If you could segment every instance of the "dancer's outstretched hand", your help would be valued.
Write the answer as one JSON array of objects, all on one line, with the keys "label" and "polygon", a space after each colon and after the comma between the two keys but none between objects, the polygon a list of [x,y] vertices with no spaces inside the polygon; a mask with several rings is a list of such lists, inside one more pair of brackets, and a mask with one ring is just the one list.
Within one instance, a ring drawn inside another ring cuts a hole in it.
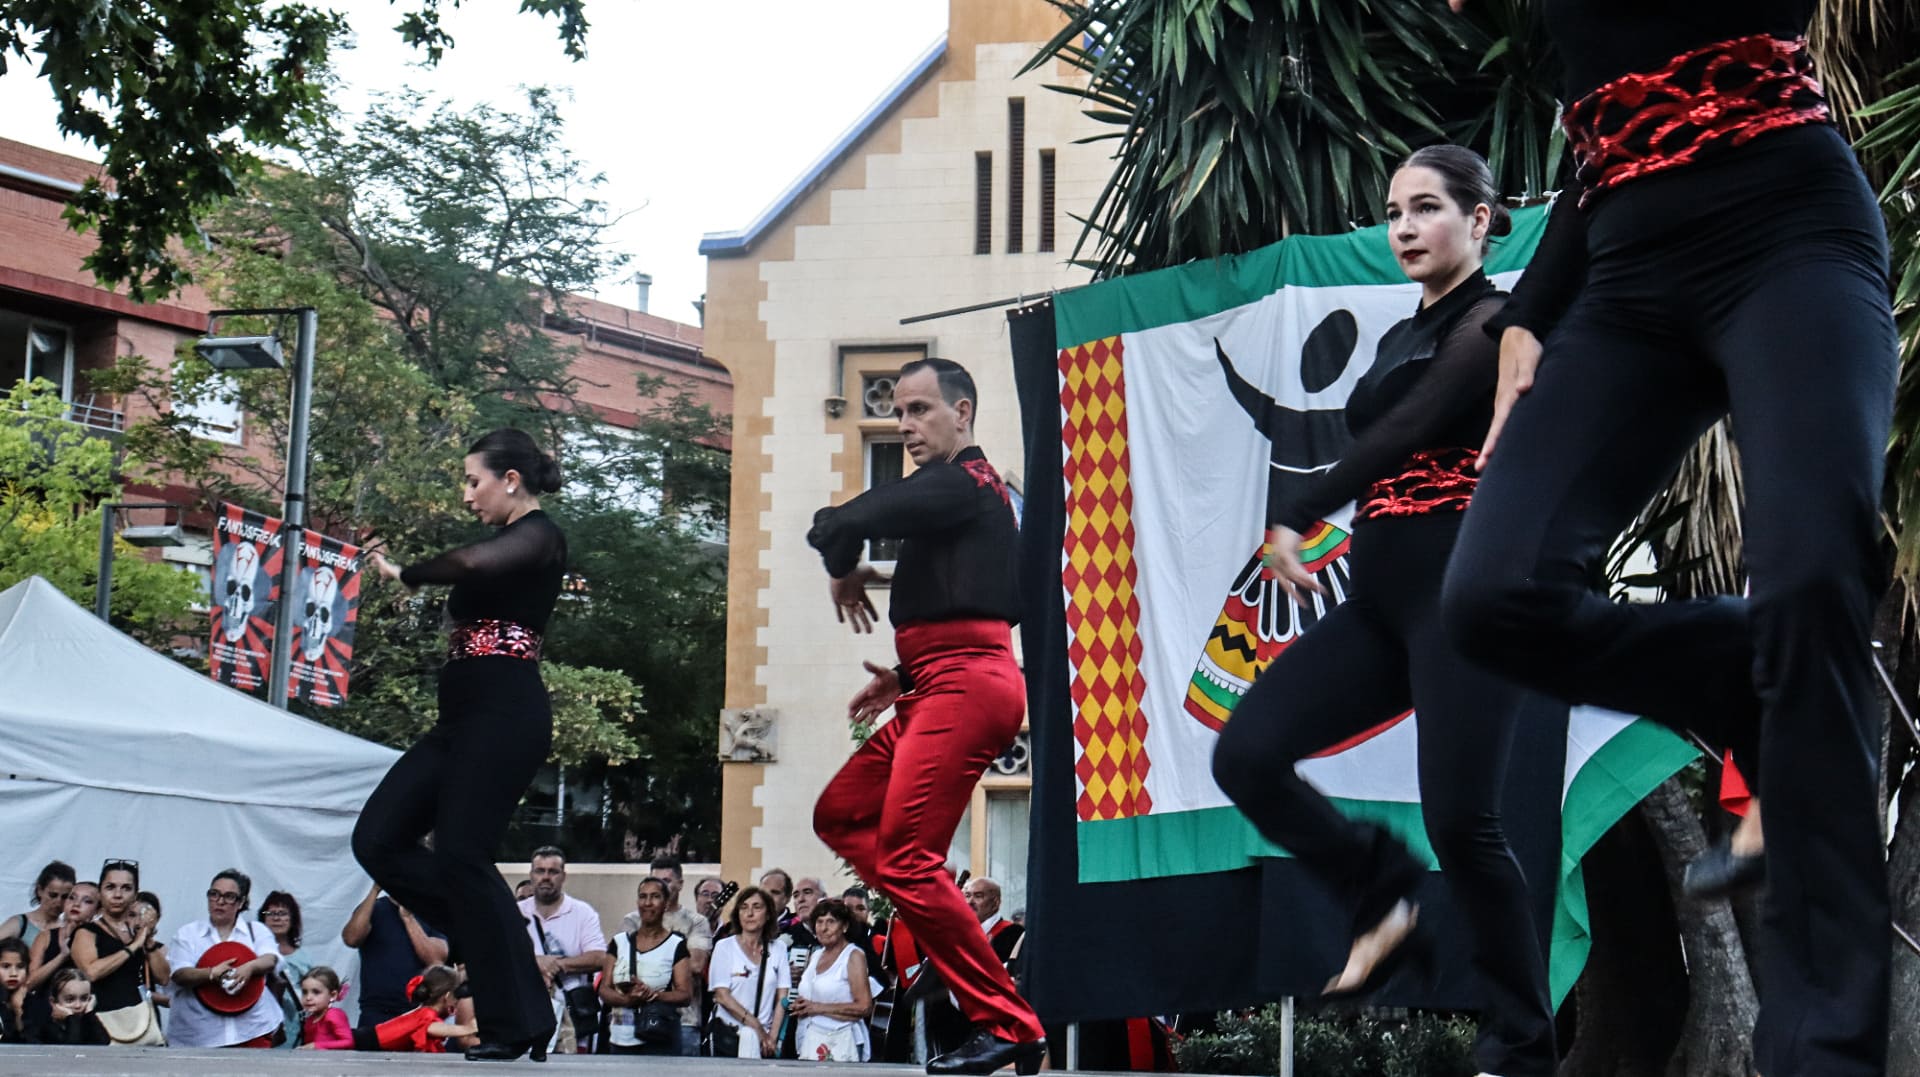
[{"label": "dancer's outstretched hand", "polygon": [[850,722],[857,724],[870,724],[895,703],[901,693],[898,673],[889,668],[881,667],[870,661],[863,661],[863,666],[873,677],[850,701],[848,712]]},{"label": "dancer's outstretched hand", "polygon": [[396,582],[402,582],[402,569],[376,549],[369,554],[380,577]]},{"label": "dancer's outstretched hand", "polygon": [[1270,525],[1267,535],[1269,551],[1265,559],[1266,571],[1280,583],[1294,602],[1304,609],[1312,609],[1312,601],[1306,593],[1325,594],[1324,589],[1304,566],[1299,556],[1302,535],[1282,525]]},{"label": "dancer's outstretched hand", "polygon": [[1484,471],[1505,423],[1518,399],[1532,388],[1542,352],[1542,344],[1530,330],[1517,326],[1509,326],[1502,334],[1499,351],[1499,376],[1492,419],[1487,436],[1476,462],[1476,470]]},{"label": "dancer's outstretched hand", "polygon": [[856,634],[870,634],[878,615],[866,591],[869,582],[879,579],[879,572],[871,565],[863,564],[845,576],[830,580],[830,594],[835,606],[837,621],[849,623]]}]

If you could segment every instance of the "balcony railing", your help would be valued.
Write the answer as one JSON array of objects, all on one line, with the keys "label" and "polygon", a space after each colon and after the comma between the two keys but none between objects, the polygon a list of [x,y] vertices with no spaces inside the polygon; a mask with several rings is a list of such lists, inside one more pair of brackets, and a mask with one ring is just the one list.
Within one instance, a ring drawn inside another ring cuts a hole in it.
[{"label": "balcony railing", "polygon": [[70,405],[67,417],[70,421],[91,429],[109,433],[124,433],[127,420],[123,412],[98,405],[91,394],[84,402],[75,402]]}]

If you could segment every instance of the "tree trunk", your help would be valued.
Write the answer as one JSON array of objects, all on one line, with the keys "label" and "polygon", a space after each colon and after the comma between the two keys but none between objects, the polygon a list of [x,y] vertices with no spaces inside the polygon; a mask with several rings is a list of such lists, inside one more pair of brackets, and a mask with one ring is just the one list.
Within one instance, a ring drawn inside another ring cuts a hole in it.
[{"label": "tree trunk", "polygon": [[[1886,699],[1888,716],[1882,782],[1883,795],[1896,793],[1898,806],[1889,847],[1888,877],[1893,925],[1911,937],[1920,937],[1920,766],[1916,766],[1917,745],[1905,715],[1920,713],[1920,698],[1916,698],[1912,628],[1907,622],[1908,593],[1897,585],[1880,607],[1874,636],[1887,644],[1879,649],[1893,682],[1893,694]],[[1920,1077],[1920,1025],[1909,1016],[1920,1013],[1920,959],[1896,930],[1890,942],[1893,947],[1892,990],[1888,1066],[1889,1077]]]},{"label": "tree trunk", "polygon": [[[1889,862],[1890,889],[1894,924],[1904,926],[1909,935],[1920,936],[1920,768],[1909,770],[1900,788],[1900,805]],[[1892,1014],[1888,1072],[1891,1077],[1920,1077],[1920,1021],[1913,1020],[1911,1015],[1920,1014],[1920,958],[1896,935],[1894,942]]]},{"label": "tree trunk", "polygon": [[1597,842],[1582,861],[1594,947],[1568,1004],[1576,1026],[1558,1077],[1664,1077],[1667,1059],[1674,1053],[1687,1003],[1688,986],[1660,858],[1643,819],[1629,812]]},{"label": "tree trunk", "polygon": [[1753,1073],[1752,1032],[1758,1010],[1758,1002],[1742,939],[1729,904],[1725,900],[1697,901],[1680,897],[1679,885],[1684,865],[1705,851],[1704,831],[1682,787],[1671,778],[1655,789],[1640,805],[1661,854],[1687,960],[1690,979],[1690,1001],[1679,1046],[1668,1065],[1669,1077],[1748,1077]]}]

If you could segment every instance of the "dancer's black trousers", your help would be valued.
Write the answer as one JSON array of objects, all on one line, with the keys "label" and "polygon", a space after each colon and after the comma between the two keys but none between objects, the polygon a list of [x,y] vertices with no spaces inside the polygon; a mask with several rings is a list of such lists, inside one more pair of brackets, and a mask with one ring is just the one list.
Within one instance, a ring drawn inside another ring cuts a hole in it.
[{"label": "dancer's black trousers", "polygon": [[[447,934],[454,958],[466,964],[480,1034],[488,1041],[510,1042],[549,1038],[555,1023],[550,998],[534,958],[526,921],[493,863],[514,809],[551,746],[551,709],[536,662],[501,655],[455,660],[444,669],[439,684],[439,720],[390,770],[366,803],[353,835],[353,851],[367,873],[399,902]],[[421,842],[431,832],[431,850]]]},{"label": "dancer's black trousers", "polygon": [[1455,654],[1442,629],[1439,613],[1440,584],[1463,517],[1456,513],[1366,520],[1355,529],[1351,551],[1353,594],[1280,654],[1236,706],[1217,743],[1213,760],[1215,780],[1264,836],[1285,848],[1353,910],[1355,929],[1365,930],[1417,886],[1425,871],[1395,838],[1373,824],[1349,819],[1295,772],[1293,764],[1414,708],[1419,730],[1418,778],[1427,833],[1461,913],[1473,933],[1474,964],[1486,996],[1474,1061],[1482,1070],[1508,1077],[1549,1077],[1557,1064],[1546,969],[1525,880],[1502,829],[1501,794],[1522,692]]},{"label": "dancer's black trousers", "polygon": [[[1881,582],[1878,508],[1896,365],[1882,218],[1843,141],[1823,126],[1765,137],[1763,160],[1636,181],[1601,200],[1590,222],[1588,283],[1547,343],[1536,383],[1515,408],[1473,500],[1447,580],[1444,612],[1461,649],[1505,675],[1565,698],[1648,716],[1758,759],[1743,769],[1763,796],[1768,874],[1759,962],[1763,1004],[1756,1031],[1757,1069],[1769,1077],[1850,1077],[1883,1073],[1888,1023],[1889,912],[1877,796],[1879,725],[1870,664],[1869,623]],[[1623,606],[1587,589],[1588,567],[1664,483],[1704,429],[1729,410],[1741,456],[1746,503],[1744,541],[1752,598]],[[1760,166],[1790,148],[1791,171]]]}]

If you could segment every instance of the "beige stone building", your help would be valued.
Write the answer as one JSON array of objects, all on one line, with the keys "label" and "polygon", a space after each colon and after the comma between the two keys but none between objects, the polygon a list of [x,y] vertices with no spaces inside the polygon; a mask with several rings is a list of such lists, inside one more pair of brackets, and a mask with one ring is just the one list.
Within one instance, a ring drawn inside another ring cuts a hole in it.
[{"label": "beige stone building", "polygon": [[[1087,275],[1064,262],[1079,231],[1070,213],[1087,213],[1109,172],[1105,143],[1074,144],[1103,127],[1083,115],[1079,99],[1043,88],[1083,77],[1056,63],[1019,78],[1016,74],[1063,23],[1043,0],[951,0],[948,32],[814,166],[744,230],[707,235],[706,351],[732,369],[735,397],[726,725],[748,720],[771,727],[770,762],[743,748],[725,765],[722,860],[727,878],[755,877],[771,865],[832,878],[842,867],[811,831],[812,804],[853,747],[845,713],[847,700],[865,680],[861,659],[894,664],[890,633],[856,637],[834,617],[820,560],[803,540],[813,512],[908,470],[891,415],[891,377],[908,359],[937,354],[968,365],[981,391],[978,434],[988,456],[1018,490],[1026,481],[1004,306],[902,325],[904,319],[1083,283]],[[955,861],[1006,884],[1008,911],[1024,906],[1029,781],[1024,737],[987,775],[952,847]],[[884,565],[890,551],[880,547],[869,558]],[[887,595],[874,595],[884,618]]]}]

